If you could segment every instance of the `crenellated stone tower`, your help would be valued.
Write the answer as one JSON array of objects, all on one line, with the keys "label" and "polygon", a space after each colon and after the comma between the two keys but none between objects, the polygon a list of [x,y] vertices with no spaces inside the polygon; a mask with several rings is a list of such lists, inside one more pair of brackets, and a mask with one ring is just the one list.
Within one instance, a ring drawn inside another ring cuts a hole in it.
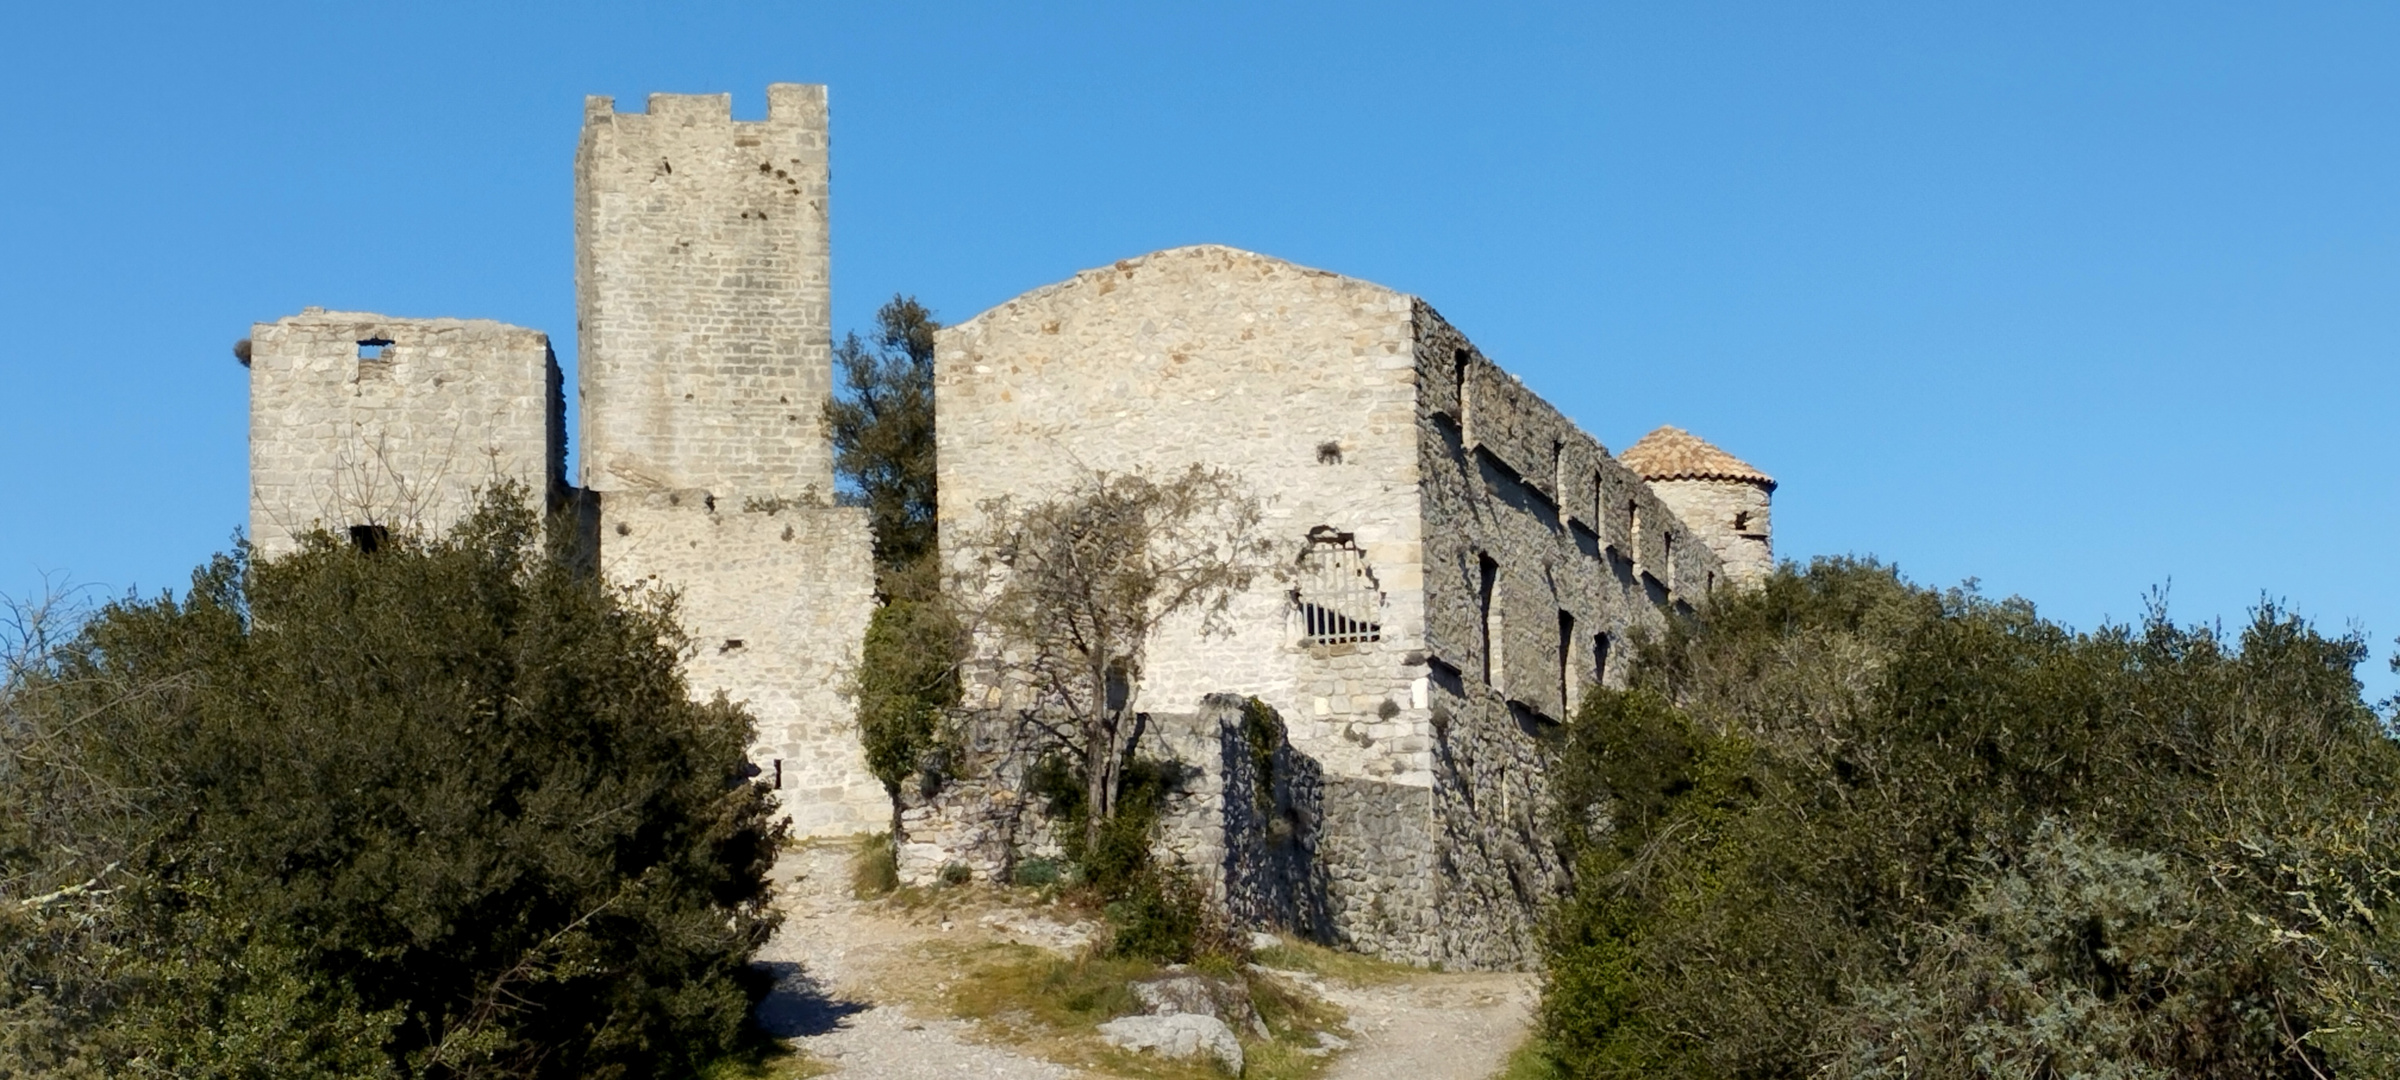
[{"label": "crenellated stone tower", "polygon": [[722,692],[748,705],[761,726],[754,758],[804,836],[869,831],[887,826],[891,804],[866,767],[846,687],[874,604],[869,529],[863,509],[832,506],[832,457],[821,422],[831,386],[828,123],[824,86],[776,84],[763,122],[733,120],[729,95],[651,95],[645,113],[618,112],[608,97],[589,98],[576,169],[577,278],[580,340],[581,477],[597,507],[599,564],[613,581],[652,580],[681,591],[681,613],[697,647],[686,668],[695,693]]}]

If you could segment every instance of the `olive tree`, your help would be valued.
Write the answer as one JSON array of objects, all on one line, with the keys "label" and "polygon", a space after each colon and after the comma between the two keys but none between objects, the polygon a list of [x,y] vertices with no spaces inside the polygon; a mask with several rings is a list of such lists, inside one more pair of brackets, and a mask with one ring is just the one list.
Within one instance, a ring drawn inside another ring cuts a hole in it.
[{"label": "olive tree", "polygon": [[1044,500],[1021,503],[1005,498],[983,502],[984,525],[966,549],[976,552],[965,591],[1000,678],[1025,697],[1026,717],[1049,730],[1082,773],[1086,841],[1094,841],[1115,811],[1137,733],[1133,708],[1153,637],[1170,620],[1191,619],[1202,634],[1224,633],[1230,603],[1268,569],[1269,543],[1259,533],[1261,502],[1232,472],[1195,465],[1164,479],[1145,472],[1082,471],[1063,490]]}]

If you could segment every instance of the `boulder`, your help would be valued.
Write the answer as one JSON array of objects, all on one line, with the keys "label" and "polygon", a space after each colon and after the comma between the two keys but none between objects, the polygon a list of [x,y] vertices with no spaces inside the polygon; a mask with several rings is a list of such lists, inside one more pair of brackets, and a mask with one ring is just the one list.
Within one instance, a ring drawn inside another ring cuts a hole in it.
[{"label": "boulder", "polygon": [[1212,1057],[1233,1076],[1240,1076],[1243,1069],[1243,1051],[1232,1029],[1216,1017],[1187,1013],[1123,1017],[1101,1024],[1099,1030],[1104,1040],[1113,1046],[1136,1051],[1157,1053],[1168,1058],[1183,1059],[1205,1054]]},{"label": "boulder", "polygon": [[1246,1029],[1256,1038],[1269,1038],[1270,1034],[1255,1010],[1246,985],[1240,982],[1186,973],[1175,973],[1164,977],[1131,983],[1130,989],[1150,1015],[1192,1014],[1214,1017],[1233,1027]]}]

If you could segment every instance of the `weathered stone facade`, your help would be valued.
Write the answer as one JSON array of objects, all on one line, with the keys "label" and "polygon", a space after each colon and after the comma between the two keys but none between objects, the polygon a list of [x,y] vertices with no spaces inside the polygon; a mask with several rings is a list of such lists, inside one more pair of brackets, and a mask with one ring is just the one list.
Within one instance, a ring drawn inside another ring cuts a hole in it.
[{"label": "weathered stone facade", "polygon": [[[1193,767],[1166,842],[1241,908],[1235,839],[1278,827],[1247,820],[1240,769],[1213,767],[1222,701],[1255,697],[1283,716],[1293,776],[1272,802],[1296,815],[1310,870],[1291,871],[1321,891],[1283,914],[1323,937],[1389,956],[1478,967],[1528,963],[1532,920],[1564,878],[1542,830],[1548,736],[1571,717],[1585,688],[1618,680],[1607,660],[1627,632],[1696,606],[1726,573],[1723,561],[1644,480],[1481,354],[1423,301],[1374,285],[1228,248],[1204,245],[1130,259],[1021,296],[940,334],[937,360],[943,534],[947,558],[964,566],[986,499],[1037,499],[1065,488],[1079,469],[1175,471],[1194,463],[1232,470],[1269,500],[1268,524],[1288,573],[1235,598],[1229,634],[1170,625],[1150,644],[1132,707],[1151,713],[1157,752]],[[918,847],[912,873],[959,860],[976,869],[1005,863],[996,822],[1028,805],[969,782],[953,797],[986,824],[970,825],[937,798],[912,809],[903,826],[948,841]],[[1349,603],[1332,635],[1303,567],[1332,553],[1355,562],[1372,598]],[[996,684],[970,686],[969,704],[1000,724],[1009,704]]]},{"label": "weathered stone facade", "polygon": [[826,94],[822,86],[774,85],[765,121],[734,121],[727,95],[652,95],[645,113],[618,113],[609,98],[590,98],[576,169],[581,491],[567,487],[562,386],[544,334],[483,321],[415,320],[315,311],[257,327],[248,346],[252,377],[253,539],[270,556],[310,526],[444,530],[492,480],[517,479],[554,509],[572,504],[599,567],[610,580],[673,589],[694,648],[685,669],[694,694],[744,701],[760,724],[753,759],[803,836],[870,832],[888,826],[891,803],[867,769],[846,687],[875,598],[865,511],[832,505],[833,475],[822,418],[831,380]]}]

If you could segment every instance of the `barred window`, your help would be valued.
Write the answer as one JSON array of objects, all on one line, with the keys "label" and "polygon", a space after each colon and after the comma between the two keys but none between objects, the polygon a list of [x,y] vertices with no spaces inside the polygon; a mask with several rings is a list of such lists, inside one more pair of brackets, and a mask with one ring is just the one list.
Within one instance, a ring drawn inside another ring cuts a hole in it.
[{"label": "barred window", "polygon": [[1382,594],[1352,534],[1335,532],[1327,526],[1312,529],[1301,557],[1295,598],[1302,620],[1303,644],[1322,645],[1379,641]]}]

